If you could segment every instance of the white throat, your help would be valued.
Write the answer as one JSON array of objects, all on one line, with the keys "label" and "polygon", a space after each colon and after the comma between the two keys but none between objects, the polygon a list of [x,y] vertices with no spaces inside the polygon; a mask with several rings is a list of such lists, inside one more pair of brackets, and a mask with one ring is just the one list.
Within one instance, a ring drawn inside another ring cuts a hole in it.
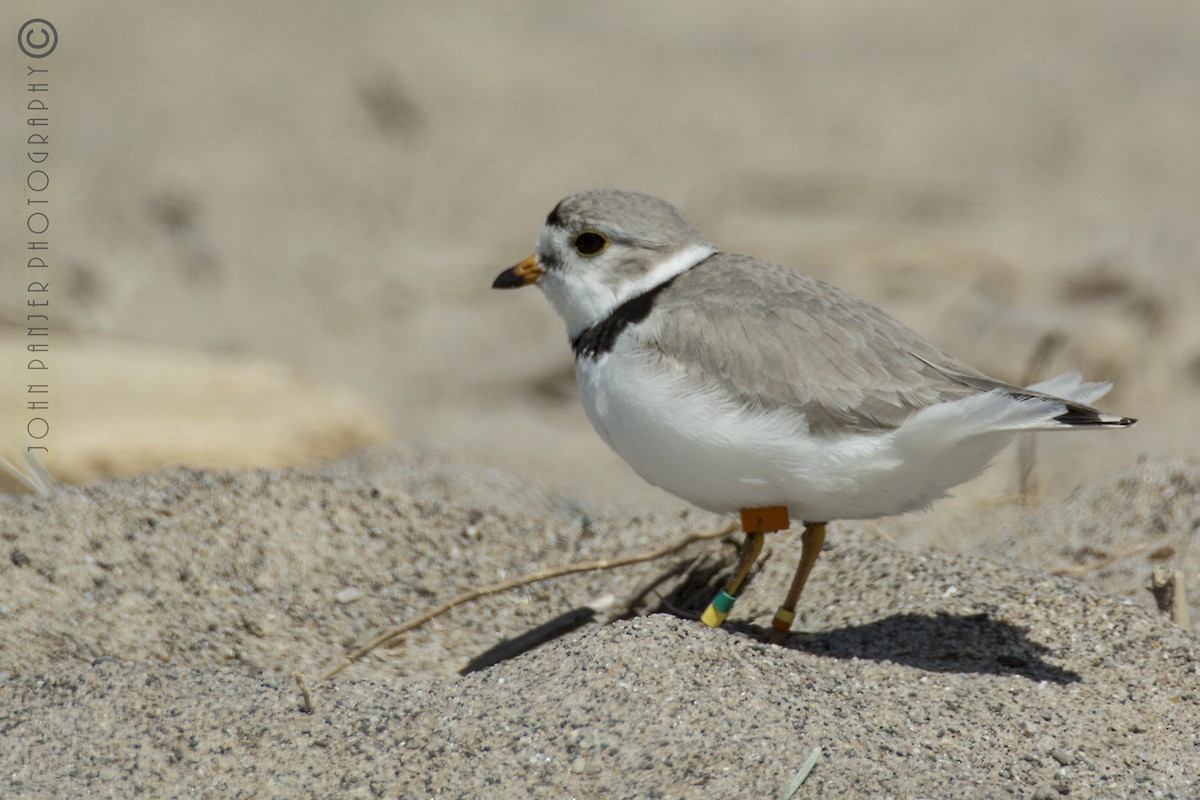
[{"label": "white throat", "polygon": [[636,279],[613,286],[608,285],[592,272],[578,269],[546,272],[538,283],[553,307],[566,323],[568,336],[573,338],[590,326],[602,320],[623,303],[663,283],[693,267],[716,252],[716,248],[706,244],[692,244],[676,252]]}]

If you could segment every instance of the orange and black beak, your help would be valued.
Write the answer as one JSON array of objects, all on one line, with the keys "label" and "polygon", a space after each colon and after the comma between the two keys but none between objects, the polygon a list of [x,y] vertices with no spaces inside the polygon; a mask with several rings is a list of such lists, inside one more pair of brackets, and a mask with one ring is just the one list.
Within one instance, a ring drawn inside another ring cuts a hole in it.
[{"label": "orange and black beak", "polygon": [[537,264],[536,255],[531,255],[522,261],[501,273],[494,281],[492,288],[497,289],[504,289],[519,288],[536,283],[545,270]]}]

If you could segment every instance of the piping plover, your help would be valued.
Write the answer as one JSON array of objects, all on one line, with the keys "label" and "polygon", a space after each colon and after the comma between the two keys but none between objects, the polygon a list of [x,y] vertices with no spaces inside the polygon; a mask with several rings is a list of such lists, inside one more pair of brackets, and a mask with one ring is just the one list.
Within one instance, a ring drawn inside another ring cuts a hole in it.
[{"label": "piping plover", "polygon": [[1089,406],[1112,387],[1107,383],[1086,383],[1074,372],[1024,388],[993,379],[946,354],[873,305],[815,278],[754,258],[719,251],[673,204],[647,195],[618,190],[590,190],[565,198],[547,215],[534,254],[497,276],[493,289],[538,284],[564,322],[575,356],[577,382],[586,414],[603,439],[646,480],[695,505],[715,512],[740,512],[746,536],[736,572],[701,617],[707,625],[721,625],[761,549],[764,533],[788,528],[793,518],[804,523],[802,556],[791,587],[772,624],[780,636],[790,628],[797,603],[831,520],[872,518],[920,509],[981,472],[1008,441],[1020,432],[1127,427],[1136,420],[1103,413]]}]

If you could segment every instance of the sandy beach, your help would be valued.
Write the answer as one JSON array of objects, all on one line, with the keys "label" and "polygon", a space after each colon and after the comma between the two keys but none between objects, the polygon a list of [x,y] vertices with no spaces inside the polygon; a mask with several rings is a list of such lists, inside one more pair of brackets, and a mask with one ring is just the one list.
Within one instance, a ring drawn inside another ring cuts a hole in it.
[{"label": "sandy beach", "polygon": [[[824,3],[742,9],[714,2],[286,5],[16,6],[9,27],[45,15],[60,39],[43,60],[13,51],[0,99],[11,114],[0,164],[11,292],[0,292],[0,357],[5,375],[0,454],[13,461],[28,442],[29,280],[48,278],[48,466],[63,485],[43,496],[0,481],[0,797],[778,798],[840,797],[1091,798],[1200,796],[1200,643],[1149,592],[1153,572],[1178,576],[1191,622],[1200,618],[1200,227],[1199,15],[1192,3],[932,3]],[[563,325],[537,291],[493,293],[492,278],[529,253],[544,216],[564,194],[598,185],[646,191],[677,203],[718,246],[793,266],[865,297],[973,366],[1007,381],[1031,383],[1071,369],[1115,385],[1102,407],[1140,420],[1128,431],[1041,437],[1005,451],[990,471],[918,515],[835,525],[803,601],[796,633],[780,646],[762,640],[800,548],[794,533],[769,537],[767,559],[725,628],[711,631],[694,620],[735,562],[737,535],[702,541],[653,562],[553,579],[465,604],[322,681],[355,645],[462,592],[541,569],[644,551],[728,524],[642,482],[594,433],[579,406]],[[49,70],[49,267],[27,267],[27,66]],[[547,624],[567,631],[522,654],[505,648]]]}]

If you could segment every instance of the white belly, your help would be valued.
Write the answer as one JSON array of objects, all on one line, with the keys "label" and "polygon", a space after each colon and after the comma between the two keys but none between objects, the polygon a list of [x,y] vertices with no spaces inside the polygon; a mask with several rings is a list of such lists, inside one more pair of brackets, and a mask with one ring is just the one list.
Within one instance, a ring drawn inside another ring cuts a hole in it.
[{"label": "white belly", "polygon": [[[577,360],[577,379],[585,412],[603,439],[647,481],[702,508],[718,512],[786,505],[793,520],[812,521],[873,518],[922,508],[982,470],[1015,431],[981,431],[959,407],[966,400],[925,409],[898,430],[831,438],[810,436],[802,416],[787,411],[749,412],[714,387],[702,388],[688,383],[682,374],[665,373],[628,348],[619,347],[601,358]],[[1004,411],[1008,402],[993,398],[984,410]]]}]

